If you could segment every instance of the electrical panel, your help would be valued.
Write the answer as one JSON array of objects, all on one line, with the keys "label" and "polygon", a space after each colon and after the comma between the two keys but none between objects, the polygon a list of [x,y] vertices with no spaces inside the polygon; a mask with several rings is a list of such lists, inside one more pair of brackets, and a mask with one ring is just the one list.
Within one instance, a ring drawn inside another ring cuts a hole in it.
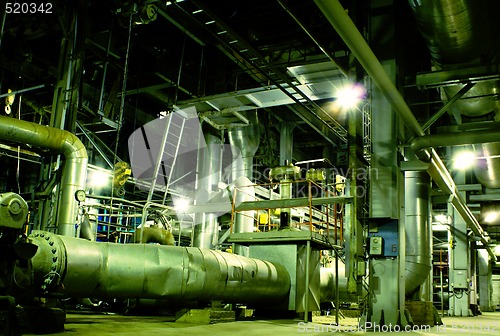
[{"label": "electrical panel", "polygon": [[371,218],[369,224],[369,239],[370,237],[369,255],[373,256],[388,257],[398,257],[399,247],[398,220],[390,218]]},{"label": "electrical panel", "polygon": [[373,256],[378,256],[382,255],[383,251],[383,238],[379,236],[371,236],[370,239],[369,250],[369,254]]},{"label": "electrical panel", "polygon": [[467,289],[468,287],[467,275],[467,271],[465,270],[455,270],[453,274],[453,287],[456,289]]}]

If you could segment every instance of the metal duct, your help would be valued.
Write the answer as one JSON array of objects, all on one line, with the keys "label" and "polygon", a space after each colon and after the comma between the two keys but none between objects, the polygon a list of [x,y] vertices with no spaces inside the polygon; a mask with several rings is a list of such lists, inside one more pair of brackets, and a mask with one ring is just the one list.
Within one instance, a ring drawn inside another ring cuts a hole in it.
[{"label": "metal duct", "polygon": [[489,188],[500,188],[500,165],[498,159],[500,152],[500,146],[496,142],[500,141],[500,131],[492,130],[489,131],[484,130],[480,131],[469,131],[458,133],[452,133],[428,135],[416,139],[411,143],[411,147],[418,156],[424,150],[430,148],[466,145],[474,145],[478,158],[474,170],[477,178],[480,183]]},{"label": "metal duct", "polygon": [[481,158],[477,160],[477,164],[474,166],[474,170],[477,180],[483,185],[488,188],[496,189],[500,187],[500,143],[485,143],[473,146],[477,154]]},{"label": "metal duct", "polygon": [[60,187],[60,194],[56,222],[58,225],[58,233],[62,235],[74,237],[76,232],[75,225],[77,218],[78,204],[75,198],[75,191],[85,189],[86,179],[87,163],[88,159],[86,149],[80,140],[74,135],[67,131],[12,118],[4,116],[0,116],[0,139],[35,146],[52,150],[64,155],[65,160]]},{"label": "metal duct", "polygon": [[[335,272],[335,268],[331,267],[320,267],[320,288],[319,292],[321,293],[320,302],[327,302],[334,301],[336,297]],[[345,274],[345,266],[343,263],[339,263],[338,273],[339,279],[339,288],[338,290],[340,302],[356,302],[356,296],[348,294],[348,283],[347,278]]]},{"label": "metal duct", "polygon": [[494,38],[492,33],[488,10],[488,0],[410,0],[409,3],[421,32],[429,47],[432,59],[439,65],[465,63],[481,59],[491,59],[493,51]]},{"label": "metal duct", "polygon": [[[255,189],[251,181],[246,176],[239,176],[229,187],[233,195],[234,206],[247,201],[255,201]],[[254,232],[254,223],[255,211],[241,211],[234,214],[233,232],[237,233]],[[248,256],[248,247],[236,244],[233,252],[239,255]]]},{"label": "metal duct", "polygon": [[[491,14],[488,9],[492,6],[485,0],[424,0],[416,1],[410,0],[409,2],[415,16],[421,32],[431,52],[431,56],[435,64],[446,69],[452,69],[494,61],[497,53],[497,30],[491,18]],[[498,120],[500,113],[500,103],[498,96],[500,89],[500,80],[478,82],[449,109],[470,117],[481,116],[494,111]],[[500,152],[500,143],[476,145],[475,150],[482,156],[489,157],[482,161],[480,167],[474,170],[480,183],[489,188],[500,188],[500,160],[497,156]],[[443,88],[443,99],[450,100],[465,84],[449,86]]]},{"label": "metal duct", "polygon": [[94,241],[96,240],[94,227],[93,229],[88,213],[84,213],[82,221],[80,227],[80,237],[87,240]]},{"label": "metal duct", "polygon": [[[221,180],[221,174],[222,154],[221,150],[222,140],[218,137],[208,133],[205,137],[206,145],[200,152],[198,157],[199,177],[196,188],[196,195],[195,204],[206,204],[213,195],[214,190],[218,190],[218,184]],[[196,213],[194,220],[194,229],[193,246],[201,248],[214,248],[218,240],[218,229],[217,214],[213,213]]]},{"label": "metal duct", "polygon": [[233,302],[264,302],[286,298],[290,288],[290,276],[283,266],[271,262],[247,258],[219,251],[189,247],[180,247],[145,244],[130,244],[98,243],[76,238],[60,236],[41,231],[34,231],[31,237],[38,250],[32,261],[35,283],[41,284],[41,292],[59,294],[73,297],[162,299],[172,302],[223,300]]},{"label": "metal duct", "polygon": [[424,171],[405,171],[405,232],[406,240],[405,289],[406,295],[409,296],[415,293],[419,287],[429,276],[432,266],[431,253],[432,255],[432,236],[430,220],[430,194],[431,186],[428,173]]},{"label": "metal duct", "polygon": [[228,134],[233,157],[232,176],[233,181],[239,177],[244,176],[253,181],[253,158],[258,148],[260,141],[260,127],[258,120],[257,111],[250,111],[245,114],[245,116],[249,121],[249,125],[244,127],[234,128],[229,129]]},{"label": "metal duct", "polygon": [[[398,114],[409,131],[411,135],[418,136],[423,136],[425,133],[399,92],[351,19],[338,0],[315,0],[315,2],[360,63],[392,107]],[[443,192],[452,196],[452,203],[471,229],[480,237],[483,244],[487,249],[492,258],[495,258],[494,253],[488,245],[488,240],[484,237],[484,232],[477,220],[467,206],[465,200],[461,197],[455,184],[444,164],[440,158],[434,150],[430,150],[428,154],[430,163],[428,172],[433,180]]]}]

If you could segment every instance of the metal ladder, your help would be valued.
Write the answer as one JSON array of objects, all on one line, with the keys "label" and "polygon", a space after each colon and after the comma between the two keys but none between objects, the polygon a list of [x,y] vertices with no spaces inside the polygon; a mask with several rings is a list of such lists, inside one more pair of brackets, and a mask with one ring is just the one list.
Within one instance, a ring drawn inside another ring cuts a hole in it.
[{"label": "metal ladder", "polygon": [[156,160],[151,183],[147,199],[147,203],[151,203],[158,178],[163,177],[165,188],[165,194],[163,200],[163,205],[170,186],[170,183],[181,143],[185,122],[187,120],[177,113],[170,113],[165,118],[165,128]]},{"label": "metal ladder", "polygon": [[288,75],[281,70],[271,64],[255,49],[221,20],[204,5],[203,1],[197,0],[190,0],[192,1],[172,2],[175,6],[191,19],[198,23],[198,25],[211,34],[213,38],[218,41],[217,46],[229,57],[236,63],[247,70],[251,70],[251,76],[264,87],[273,84],[280,88],[293,100],[298,103],[295,109],[299,111],[302,115],[312,113],[317,114],[325,123],[324,127],[329,127],[343,143],[347,143],[347,131],[340,123],[302,92]]}]

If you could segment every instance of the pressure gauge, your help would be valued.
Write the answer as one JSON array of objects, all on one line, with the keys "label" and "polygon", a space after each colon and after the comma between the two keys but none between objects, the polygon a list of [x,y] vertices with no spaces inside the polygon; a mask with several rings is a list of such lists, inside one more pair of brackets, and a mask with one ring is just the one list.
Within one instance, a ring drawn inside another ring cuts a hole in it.
[{"label": "pressure gauge", "polygon": [[77,190],[75,193],[75,197],[78,202],[84,202],[86,198],[86,195],[85,190]]}]

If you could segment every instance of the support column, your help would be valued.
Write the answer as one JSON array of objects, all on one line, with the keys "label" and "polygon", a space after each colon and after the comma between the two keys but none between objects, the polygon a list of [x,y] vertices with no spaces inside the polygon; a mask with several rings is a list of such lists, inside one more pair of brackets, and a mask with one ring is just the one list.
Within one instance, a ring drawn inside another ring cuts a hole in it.
[{"label": "support column", "polygon": [[[472,316],[472,312],[469,308],[469,283],[470,279],[469,258],[469,244],[467,234],[467,224],[452,205],[448,205],[450,214],[452,212],[452,222],[453,226],[450,229],[451,241],[450,252],[450,272],[449,279],[451,295],[449,302],[449,307],[448,316]],[[453,178],[458,185],[465,184],[465,177],[462,172]],[[459,194],[465,199],[466,196],[464,190]]]},{"label": "support column", "polygon": [[494,307],[492,305],[492,267],[489,258],[490,258],[488,252],[484,249],[477,250],[478,266],[478,279],[479,301],[480,308],[482,312],[489,312],[494,311]]},{"label": "support column", "polygon": [[[368,307],[360,323],[369,322],[376,324],[408,325],[408,322],[404,313],[405,305],[405,280],[404,276],[405,266],[404,211],[403,202],[404,198],[403,177],[398,166],[397,157],[398,137],[400,133],[400,126],[395,113],[388,102],[377,88],[372,87],[372,155],[370,173],[370,217],[377,218],[391,218],[398,219],[398,232],[393,233],[398,237],[398,258],[370,258],[369,263],[370,267],[369,282],[371,293],[368,300]],[[396,69],[394,59],[383,62],[384,69],[394,81]]]}]

